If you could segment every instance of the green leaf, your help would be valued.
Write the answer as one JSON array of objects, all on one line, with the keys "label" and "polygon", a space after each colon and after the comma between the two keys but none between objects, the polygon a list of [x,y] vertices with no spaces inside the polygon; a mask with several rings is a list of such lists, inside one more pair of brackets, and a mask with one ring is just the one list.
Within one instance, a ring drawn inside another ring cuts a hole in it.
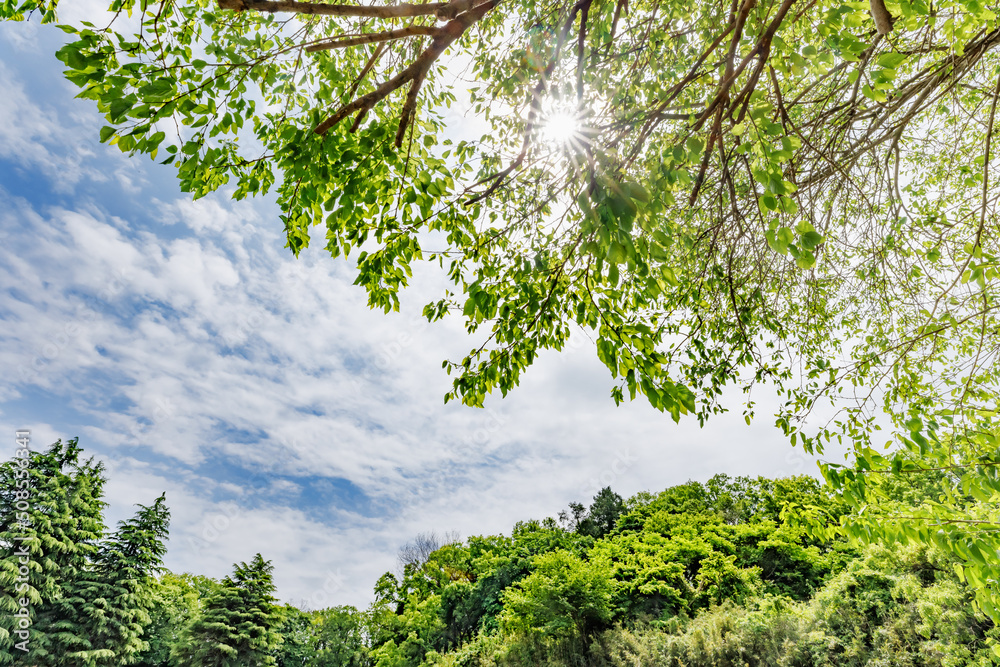
[{"label": "green leaf", "polygon": [[704,149],[704,140],[698,136],[692,136],[687,139],[686,144],[689,153],[694,157],[700,157]]},{"label": "green leaf", "polygon": [[787,197],[783,197],[779,199],[781,209],[787,214],[791,215],[795,215],[798,211],[798,206],[794,199]]},{"label": "green leaf", "polygon": [[625,184],[627,190],[630,198],[648,204],[650,201],[650,196],[648,191],[638,183],[630,182]]},{"label": "green leaf", "polygon": [[882,53],[877,59],[878,66],[888,69],[896,69],[907,57],[905,54],[896,52]]},{"label": "green leaf", "polygon": [[608,248],[607,259],[610,262],[614,265],[623,263],[626,259],[627,256],[624,247],[616,241],[613,241]]},{"label": "green leaf", "polygon": [[862,92],[864,96],[876,102],[885,102],[887,98],[885,92],[881,90],[872,88],[869,84],[862,85]]},{"label": "green leaf", "polygon": [[115,122],[119,122],[133,105],[127,100],[123,98],[118,98],[111,101],[109,108],[110,121]]},{"label": "green leaf", "polygon": [[795,239],[792,230],[786,227],[781,227],[767,237],[769,245],[772,249],[781,254],[787,254],[789,246]]},{"label": "green leaf", "polygon": [[805,250],[798,254],[795,259],[797,265],[802,269],[810,269],[814,267],[816,263],[816,259],[811,251]]},{"label": "green leaf", "polygon": [[815,231],[808,231],[800,237],[800,242],[803,248],[812,251],[824,241],[824,237]]}]

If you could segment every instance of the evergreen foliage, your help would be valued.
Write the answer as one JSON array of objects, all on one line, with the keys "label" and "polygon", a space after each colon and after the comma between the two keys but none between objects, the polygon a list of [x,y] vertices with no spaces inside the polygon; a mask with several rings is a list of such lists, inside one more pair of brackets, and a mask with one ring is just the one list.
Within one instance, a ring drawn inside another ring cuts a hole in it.
[{"label": "evergreen foliage", "polygon": [[[75,652],[94,650],[90,640],[96,628],[81,616],[83,601],[75,591],[89,575],[99,552],[99,543],[104,534],[102,491],[105,481],[102,464],[81,457],[82,449],[75,438],[64,442],[58,441],[42,452],[32,452],[30,458],[5,462],[0,467],[0,610],[0,663],[44,667],[80,664]],[[29,637],[14,635],[22,599],[27,600],[30,617]],[[15,646],[23,641],[26,651]]]},{"label": "evergreen foliage", "polygon": [[[0,539],[0,608],[3,612],[0,636],[0,663],[36,667],[100,667],[132,664],[149,646],[143,636],[150,621],[154,585],[161,568],[170,516],[163,495],[150,506],[141,506],[134,517],[120,523],[114,535],[106,535],[103,519],[103,466],[92,459],[83,460],[77,439],[57,442],[43,452],[32,452],[28,458],[5,462],[0,468]],[[22,607],[29,612],[24,635],[14,631]]]},{"label": "evergreen foliage", "polygon": [[165,496],[161,495],[151,506],[141,506],[133,518],[121,522],[116,533],[101,541],[90,565],[76,581],[67,582],[63,610],[67,622],[86,630],[84,643],[59,647],[69,663],[87,667],[130,664],[150,646],[143,636],[145,628],[151,624],[150,611],[154,604],[154,582],[161,569],[169,523],[169,511],[165,504]]},{"label": "evergreen foliage", "polygon": [[273,566],[258,553],[249,563],[240,563],[235,566],[233,574],[223,579],[221,586],[209,595],[201,612],[184,631],[171,656],[179,667],[264,667],[278,664],[273,650],[282,642],[277,631],[282,622],[282,615],[273,597],[274,587],[272,579]]}]

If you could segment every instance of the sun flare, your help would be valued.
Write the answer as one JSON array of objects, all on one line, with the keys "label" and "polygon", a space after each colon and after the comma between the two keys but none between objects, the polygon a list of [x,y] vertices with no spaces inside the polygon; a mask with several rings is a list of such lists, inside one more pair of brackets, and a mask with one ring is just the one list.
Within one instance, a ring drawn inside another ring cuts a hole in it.
[{"label": "sun flare", "polygon": [[542,138],[547,143],[559,147],[566,147],[578,143],[583,135],[583,124],[578,114],[571,111],[560,110],[548,114],[541,129]]}]

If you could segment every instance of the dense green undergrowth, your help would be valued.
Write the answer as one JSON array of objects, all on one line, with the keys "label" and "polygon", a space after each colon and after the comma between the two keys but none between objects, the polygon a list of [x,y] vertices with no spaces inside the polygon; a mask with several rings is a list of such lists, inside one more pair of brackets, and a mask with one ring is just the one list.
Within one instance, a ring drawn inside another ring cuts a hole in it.
[{"label": "dense green undergrowth", "polygon": [[[1000,631],[971,604],[974,594],[949,555],[926,547],[876,544],[861,546],[844,539],[817,538],[798,524],[801,508],[818,508],[834,523],[847,514],[848,505],[809,476],[779,480],[717,477],[623,499],[606,487],[588,507],[574,503],[556,518],[518,522],[508,535],[476,536],[443,544],[424,538],[421,549],[405,550],[398,573],[385,573],[374,586],[374,602],[362,611],[347,605],[308,611],[274,601],[271,564],[258,554],[222,580],[163,571],[161,559],[169,516],[162,498],[108,535],[103,523],[103,472],[72,442],[35,455],[27,466],[9,462],[0,467],[5,489],[14,489],[21,469],[29,470],[35,510],[29,522],[18,519],[16,493],[4,492],[0,509],[0,574],[4,623],[0,628],[0,664],[172,667],[200,666],[415,667],[422,665],[501,667],[763,666],[992,665],[997,660]],[[21,543],[27,543],[37,566],[30,569],[31,652],[17,649],[15,587]],[[918,485],[890,478],[886,493],[902,502],[919,502],[936,491],[933,481],[923,478]]]}]

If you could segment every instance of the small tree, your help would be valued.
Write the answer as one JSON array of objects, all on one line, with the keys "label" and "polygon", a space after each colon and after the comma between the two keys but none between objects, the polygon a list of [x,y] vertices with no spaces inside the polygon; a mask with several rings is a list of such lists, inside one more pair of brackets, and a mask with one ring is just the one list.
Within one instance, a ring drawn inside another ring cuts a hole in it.
[{"label": "small tree", "polygon": [[586,639],[607,626],[612,616],[610,603],[613,589],[613,585],[608,573],[565,550],[557,550],[536,557],[533,562],[534,571],[527,577],[506,590],[503,595],[504,607],[500,620],[503,631],[516,634],[537,633],[543,638],[557,640],[573,640]]},{"label": "small tree", "polygon": [[[95,666],[132,664],[150,646],[144,636],[145,630],[151,623],[150,611],[155,603],[156,577],[161,571],[169,522],[169,511],[165,503],[165,496],[161,495],[151,506],[142,506],[133,518],[121,522],[116,533],[100,543],[91,565],[79,579],[67,585],[64,600],[60,602],[67,623],[87,629],[85,643],[81,645],[76,641],[61,648],[65,655],[73,664]],[[60,644],[60,634],[55,643]]]},{"label": "small tree", "polygon": [[559,520],[563,527],[581,534],[599,538],[611,532],[615,528],[618,519],[625,511],[625,503],[621,496],[615,493],[608,487],[604,487],[594,497],[589,509],[585,509],[581,503],[571,502],[568,510],[560,511]]},{"label": "small tree", "polygon": [[[84,664],[69,656],[69,652],[87,648],[94,628],[77,614],[81,601],[71,593],[88,574],[92,559],[98,554],[98,543],[104,532],[102,491],[104,483],[103,466],[92,459],[82,460],[77,438],[66,442],[58,441],[43,452],[33,452],[29,458],[0,464],[0,663],[43,667]],[[26,607],[28,619],[22,623],[21,611]]]},{"label": "small tree", "polygon": [[170,667],[171,650],[179,644],[182,633],[198,615],[206,599],[220,587],[220,583],[205,576],[186,574],[174,574],[166,571],[156,582],[153,607],[150,611],[151,622],[145,633],[150,646],[141,656],[136,664],[140,667]]},{"label": "small tree", "polygon": [[281,625],[276,629],[283,641],[274,649],[275,663],[276,667],[310,667],[315,664],[315,644],[313,620],[313,613],[303,611],[292,605],[286,605],[281,609],[282,619]]},{"label": "small tree", "polygon": [[590,522],[591,534],[595,537],[603,537],[614,530],[618,519],[625,511],[625,504],[621,496],[614,492],[608,487],[603,487],[593,499],[588,516]]},{"label": "small tree", "polygon": [[404,574],[407,566],[419,566],[426,562],[432,553],[444,545],[459,542],[460,538],[459,533],[452,531],[447,532],[440,538],[435,531],[426,533],[420,533],[411,541],[401,547],[397,555],[397,561],[400,573]]},{"label": "small tree", "polygon": [[315,655],[309,663],[310,667],[360,667],[367,664],[367,648],[365,642],[364,617],[352,606],[338,606],[315,612],[313,616],[313,626]]},{"label": "small tree", "polygon": [[272,578],[273,566],[258,553],[250,562],[237,564],[233,574],[224,579],[219,590],[209,596],[201,613],[184,632],[172,655],[176,663],[184,667],[259,667],[276,665],[275,650],[282,641],[277,631],[283,619],[273,595],[274,587]]}]

